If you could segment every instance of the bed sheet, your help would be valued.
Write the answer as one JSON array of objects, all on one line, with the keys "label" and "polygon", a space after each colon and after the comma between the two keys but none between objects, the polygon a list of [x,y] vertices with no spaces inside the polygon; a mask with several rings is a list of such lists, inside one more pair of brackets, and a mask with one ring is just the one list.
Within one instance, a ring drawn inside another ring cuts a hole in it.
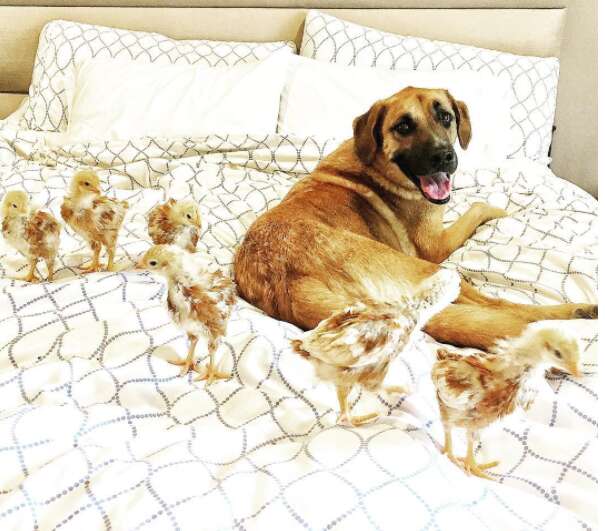
[{"label": "bed sheet", "polygon": [[[76,266],[87,260],[90,251],[70,229],[64,229],[55,283],[23,284],[8,277],[26,269],[24,258],[0,241],[0,529],[442,529],[447,530],[592,529],[597,523],[597,322],[580,320],[554,323],[574,330],[581,339],[583,378],[549,373],[531,410],[514,414],[483,432],[477,458],[500,461],[491,482],[467,476],[440,454],[442,432],[430,372],[437,343],[424,334],[392,366],[386,380],[410,387],[409,396],[357,393],[353,397],[355,415],[378,408],[383,415],[377,423],[355,429],[335,425],[337,400],[331,387],[317,380],[310,365],[291,350],[289,340],[302,332],[294,326],[271,318],[239,299],[219,351],[222,369],[231,370],[234,378],[206,388],[166,360],[184,356],[187,342],[166,311],[166,288],[162,278],[131,268],[150,243],[146,230],[146,212],[166,197],[192,198],[200,204],[204,228],[197,259],[230,272],[234,249],[256,217],[274,205],[336,145],[331,140],[280,135],[189,138],[142,138],[123,142],[59,145],[49,136],[18,129],[12,121],[0,122],[0,194],[11,188],[27,189],[35,204],[49,208],[59,219],[59,206],[72,174],[83,166],[96,167],[108,195],[128,200],[131,206],[119,238],[118,272],[78,276]],[[510,217],[487,223],[445,262],[486,293],[525,303],[596,302],[597,278],[596,200],[535,162],[518,160],[482,168],[460,168],[446,218],[451,223],[474,201],[486,201],[506,209]],[[455,434],[455,450],[463,453],[463,434]]]}]

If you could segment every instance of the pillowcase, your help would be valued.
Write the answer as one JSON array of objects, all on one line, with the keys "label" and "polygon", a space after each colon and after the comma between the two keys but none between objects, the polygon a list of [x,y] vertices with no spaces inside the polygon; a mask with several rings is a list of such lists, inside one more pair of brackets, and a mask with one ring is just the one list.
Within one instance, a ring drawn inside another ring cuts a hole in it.
[{"label": "pillowcase", "polygon": [[96,57],[103,58],[120,58],[144,63],[183,64],[210,66],[229,66],[238,64],[258,62],[276,51],[285,49],[294,54],[296,47],[291,41],[260,43],[199,40],[174,40],[160,34],[125,30],[60,20],[47,23],[41,32],[29,92],[29,103],[23,116],[22,127],[43,131],[65,131],[68,121],[65,82],[67,76],[72,75],[77,60]]},{"label": "pillowcase", "polygon": [[511,82],[514,100],[510,108],[511,124],[514,141],[509,158],[525,157],[544,163],[549,163],[548,151],[551,143],[556,101],[559,67],[559,59],[522,56],[476,47],[388,33],[351,23],[317,11],[313,10],[307,14],[301,47],[301,55],[324,61],[347,65],[378,67],[395,70],[446,71],[467,71],[488,72]]},{"label": "pillowcase", "polygon": [[288,56],[283,53],[275,53],[259,63],[222,67],[206,67],[186,65],[146,64],[114,59],[89,59],[77,64],[73,82],[65,82],[70,120],[65,137],[67,142],[82,142],[112,140],[124,140],[146,136],[161,137],[203,136],[210,134],[270,134],[276,131],[280,97],[286,70]]},{"label": "pillowcase", "polygon": [[469,109],[472,129],[472,139],[467,150],[457,149],[461,165],[475,165],[505,159],[510,151],[512,142],[509,111],[512,94],[509,82],[486,73],[462,71],[454,72],[440,72],[394,71],[375,68],[350,67],[318,61],[298,56],[288,57],[290,66],[282,98],[278,127],[279,132],[307,136],[334,137],[340,141],[353,136],[352,125],[354,118],[366,112],[375,101],[388,97],[407,86],[447,89],[455,99],[464,101]]}]

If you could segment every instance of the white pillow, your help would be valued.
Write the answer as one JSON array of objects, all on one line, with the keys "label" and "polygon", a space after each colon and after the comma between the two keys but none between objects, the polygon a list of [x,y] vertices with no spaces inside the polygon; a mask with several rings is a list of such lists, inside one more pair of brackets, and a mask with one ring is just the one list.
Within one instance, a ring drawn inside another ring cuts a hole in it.
[{"label": "white pillow", "polygon": [[29,92],[29,101],[22,120],[22,127],[34,130],[59,132],[66,129],[68,120],[65,87],[66,78],[73,74],[76,62],[91,58],[116,58],[146,63],[175,64],[209,66],[228,66],[256,62],[279,50],[286,50],[290,53],[297,51],[294,43],[286,41],[258,43],[199,40],[175,40],[160,34],[126,30],[55,19],[44,26],[40,35]]},{"label": "white pillow", "polygon": [[352,23],[311,9],[306,17],[300,54],[318,60],[340,64],[400,70],[443,71],[469,71],[486,72],[505,79],[511,84],[514,96],[510,108],[512,133],[514,137],[513,146],[509,153],[510,158],[524,157],[544,163],[549,163],[548,151],[551,143],[556,101],[559,67],[559,59],[524,56],[465,45],[392,34]]},{"label": "white pillow", "polygon": [[485,73],[471,72],[418,72],[392,71],[373,68],[349,67],[317,61],[299,56],[288,57],[290,65],[282,99],[278,127],[279,132],[308,136],[334,137],[342,141],[353,136],[352,122],[354,118],[366,112],[375,101],[389,96],[408,86],[447,89],[455,99],[464,101],[468,106],[472,128],[472,139],[466,151],[458,147],[457,151],[461,164],[473,165],[505,159],[511,148],[510,119],[509,111],[511,96],[510,83]]},{"label": "white pillow", "polygon": [[66,82],[70,120],[65,137],[66,142],[81,142],[130,139],[144,136],[161,137],[203,136],[210,134],[270,134],[276,131],[280,97],[284,81],[288,55],[277,53],[258,63],[224,67],[207,67],[183,65],[144,64],[121,60],[89,59],[77,65],[73,81]]}]

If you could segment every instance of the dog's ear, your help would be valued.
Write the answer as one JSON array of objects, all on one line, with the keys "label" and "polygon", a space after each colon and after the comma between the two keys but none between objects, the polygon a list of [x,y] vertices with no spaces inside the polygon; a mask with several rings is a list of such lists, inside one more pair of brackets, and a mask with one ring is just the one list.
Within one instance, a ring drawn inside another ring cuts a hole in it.
[{"label": "dog's ear", "polygon": [[382,123],[386,108],[382,101],[378,101],[364,114],[358,117],[353,121],[354,139],[355,151],[360,160],[367,165],[372,164],[382,144],[382,135],[381,133]]},{"label": "dog's ear", "polygon": [[456,120],[458,137],[460,145],[463,149],[467,148],[472,136],[472,131],[470,118],[467,105],[463,101],[454,99],[449,92],[447,94],[454,111]]}]

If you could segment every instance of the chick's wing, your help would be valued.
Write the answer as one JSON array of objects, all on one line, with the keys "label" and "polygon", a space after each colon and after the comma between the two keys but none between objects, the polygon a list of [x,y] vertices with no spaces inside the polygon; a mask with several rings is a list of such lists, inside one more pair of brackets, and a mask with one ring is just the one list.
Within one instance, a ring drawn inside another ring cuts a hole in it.
[{"label": "chick's wing", "polygon": [[465,356],[448,352],[447,356],[438,354],[438,360],[433,367],[432,375],[439,399],[447,406],[454,409],[466,410],[475,406],[480,402],[487,382],[491,379],[491,373],[480,357],[472,355]]}]

